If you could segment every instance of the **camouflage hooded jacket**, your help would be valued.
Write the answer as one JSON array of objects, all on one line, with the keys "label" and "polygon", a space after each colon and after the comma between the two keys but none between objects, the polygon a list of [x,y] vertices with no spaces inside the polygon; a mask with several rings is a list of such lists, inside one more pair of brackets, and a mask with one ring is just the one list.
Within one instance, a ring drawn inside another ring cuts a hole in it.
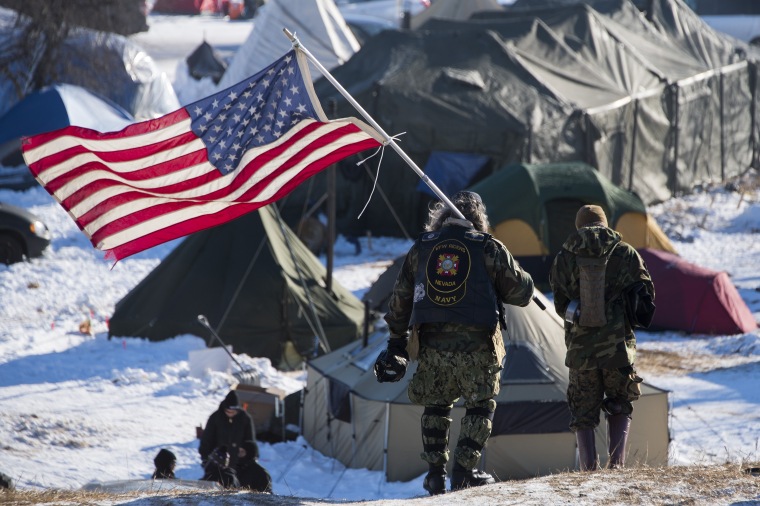
[{"label": "camouflage hooded jacket", "polygon": [[568,237],[554,261],[550,273],[550,282],[554,296],[555,311],[563,317],[570,302],[580,298],[579,268],[576,257],[603,257],[613,249],[608,261],[605,274],[605,314],[607,323],[600,327],[586,327],[565,322],[565,339],[567,348],[566,365],[573,369],[620,368],[634,364],[636,349],[635,335],[625,315],[625,306],[621,293],[627,287],[638,281],[643,282],[654,299],[654,287],[644,261],[633,247],[622,241],[619,233],[604,226],[591,226],[582,228]]}]

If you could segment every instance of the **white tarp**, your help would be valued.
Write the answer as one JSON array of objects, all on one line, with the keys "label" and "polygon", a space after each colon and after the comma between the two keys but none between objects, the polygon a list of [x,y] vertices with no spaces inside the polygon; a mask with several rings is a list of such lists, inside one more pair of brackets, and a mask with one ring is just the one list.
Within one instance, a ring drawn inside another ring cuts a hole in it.
[{"label": "white tarp", "polygon": [[[345,62],[359,49],[360,45],[348,27],[333,0],[269,0],[258,11],[251,33],[235,54],[218,86],[219,90],[224,89],[241,81],[261,70],[289,51],[292,46],[290,41],[283,31],[284,27],[295,34],[303,45],[323,66],[329,70]],[[312,76],[315,80],[321,76],[318,72],[312,72]]]}]

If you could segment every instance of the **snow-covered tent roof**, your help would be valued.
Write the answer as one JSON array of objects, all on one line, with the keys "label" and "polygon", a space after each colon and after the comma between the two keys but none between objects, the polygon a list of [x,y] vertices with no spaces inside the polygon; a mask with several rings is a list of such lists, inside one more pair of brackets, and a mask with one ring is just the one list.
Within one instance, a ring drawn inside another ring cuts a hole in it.
[{"label": "snow-covered tent roof", "polygon": [[[110,100],[126,110],[139,121],[158,117],[178,109],[180,105],[171,83],[165,73],[161,72],[154,61],[139,44],[124,36],[77,27],[71,31],[68,36],[60,45],[59,54],[47,84],[67,83],[85,88]],[[33,66],[31,57],[14,61],[0,77],[0,114],[5,112],[33,89],[24,91],[14,88],[13,80],[22,82]],[[16,24],[16,13],[7,9],[0,9],[0,44],[9,45],[25,34]]]},{"label": "snow-covered tent roof", "polygon": [[[219,89],[223,89],[239,82],[252,75],[286,53],[291,47],[291,43],[282,31],[284,27],[296,35],[304,47],[310,51],[321,64],[329,70],[344,63],[359,49],[360,45],[343,18],[333,0],[269,0],[258,11],[251,33],[235,54],[219,84]],[[314,72],[313,79],[320,78],[319,72]]]}]

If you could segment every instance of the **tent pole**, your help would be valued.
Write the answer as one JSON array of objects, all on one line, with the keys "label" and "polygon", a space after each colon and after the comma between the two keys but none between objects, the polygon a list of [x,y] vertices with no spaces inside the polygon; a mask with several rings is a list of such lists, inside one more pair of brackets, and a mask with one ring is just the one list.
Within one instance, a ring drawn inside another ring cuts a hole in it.
[{"label": "tent pole", "polygon": [[332,436],[332,420],[330,404],[330,385],[328,381],[324,390],[325,392],[325,402],[327,413],[327,437],[330,443],[330,449],[331,455],[329,456],[333,459],[336,459],[335,451],[334,446],[334,440]]},{"label": "tent pole", "polygon": [[422,180],[452,211],[452,213],[461,219],[465,219],[465,217],[439,188],[435,184],[397,144],[393,138],[386,133],[380,126],[340,84],[330,73],[300,42],[297,37],[284,27],[283,31],[292,43],[293,48],[302,52],[306,57],[340,93],[365,119],[383,138],[385,145],[390,145],[401,157],[417,174]]},{"label": "tent pole", "polygon": [[[334,244],[336,237],[336,226],[335,222],[336,218],[336,164],[332,164],[327,170],[327,214],[328,226],[326,252],[327,259],[326,263],[327,274],[326,285],[327,290],[331,295],[333,291],[333,284],[332,280],[334,263]],[[337,114],[337,102],[331,99],[329,106],[331,116],[335,118]]]},{"label": "tent pole", "polygon": [[390,402],[386,402],[385,419],[384,435],[383,454],[383,475],[387,481],[388,477],[387,471],[388,469],[388,457],[389,435],[390,404]]}]

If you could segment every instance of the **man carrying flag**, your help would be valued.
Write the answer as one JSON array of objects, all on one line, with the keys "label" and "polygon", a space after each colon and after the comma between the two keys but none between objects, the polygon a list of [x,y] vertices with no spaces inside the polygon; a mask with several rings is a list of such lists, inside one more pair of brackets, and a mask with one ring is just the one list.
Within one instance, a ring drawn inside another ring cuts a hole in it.
[{"label": "man carrying flag", "polygon": [[383,145],[384,137],[373,128],[354,118],[328,121],[313,90],[306,57],[297,47],[255,75],[238,84],[162,117],[128,126],[119,132],[104,133],[73,126],[23,139],[22,146],[25,161],[38,181],[68,212],[95,247],[106,252],[106,257],[118,260],[179,237],[224,223],[284,197],[303,181],[332,164],[357,152]]}]

